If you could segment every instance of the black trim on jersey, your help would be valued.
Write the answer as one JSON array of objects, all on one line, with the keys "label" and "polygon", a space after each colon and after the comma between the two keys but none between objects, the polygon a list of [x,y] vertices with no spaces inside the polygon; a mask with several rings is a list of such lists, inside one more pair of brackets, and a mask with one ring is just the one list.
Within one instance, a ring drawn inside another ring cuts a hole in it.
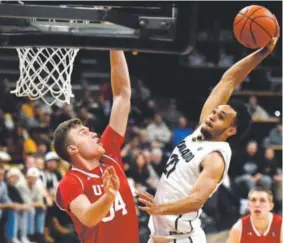
[{"label": "black trim on jersey", "polygon": [[178,230],[178,221],[182,216],[182,214],[178,216],[175,221],[175,228],[177,232]]},{"label": "black trim on jersey", "polygon": [[191,237],[189,237],[189,239],[190,243],[193,243],[193,241]]}]

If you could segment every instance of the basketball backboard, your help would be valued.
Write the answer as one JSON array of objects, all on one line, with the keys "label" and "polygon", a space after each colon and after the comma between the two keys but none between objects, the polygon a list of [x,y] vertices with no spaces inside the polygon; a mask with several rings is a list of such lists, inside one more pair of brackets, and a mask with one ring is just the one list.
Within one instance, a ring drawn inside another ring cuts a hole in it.
[{"label": "basketball backboard", "polygon": [[92,1],[86,2],[82,1],[78,2],[38,2],[24,1],[11,3],[10,1],[2,1],[0,4],[0,45],[2,48],[19,47],[74,47],[92,49],[118,49],[171,54],[187,54],[192,50],[194,43],[197,20],[197,2],[157,2],[153,3],[149,2],[100,2]]}]

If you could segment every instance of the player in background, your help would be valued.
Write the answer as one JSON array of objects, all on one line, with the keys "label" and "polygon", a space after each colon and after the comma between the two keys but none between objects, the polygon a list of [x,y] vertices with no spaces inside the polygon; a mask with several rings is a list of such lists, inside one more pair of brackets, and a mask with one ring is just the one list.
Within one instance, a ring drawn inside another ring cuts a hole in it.
[{"label": "player in background", "polygon": [[248,207],[250,214],[241,218],[231,229],[227,243],[248,243],[252,242],[261,243],[283,243],[282,218],[281,216],[271,213],[274,206],[273,201],[273,197],[272,192],[264,188],[258,187],[253,189],[249,192],[248,199]]},{"label": "player in background", "polygon": [[227,174],[231,157],[231,151],[229,143],[231,139],[236,140],[240,140],[246,132],[251,122],[251,117],[245,105],[238,102],[231,102],[227,103],[234,90],[249,74],[257,65],[273,51],[279,37],[279,30],[277,34],[270,42],[267,46],[256,51],[239,61],[226,71],[206,101],[202,110],[199,123],[199,126],[193,134],[187,137],[175,147],[167,163],[156,192],[155,198],[146,192],[139,192],[139,200],[144,206],[138,207],[150,214],[149,227],[151,231],[151,238],[149,242],[162,243],[166,242],[189,243],[206,243],[205,232],[201,229],[199,217],[203,205],[219,186],[224,178]]},{"label": "player in background", "polygon": [[61,158],[70,163],[72,167],[64,176],[59,184],[56,195],[56,202],[58,206],[69,214],[74,224],[77,233],[81,242],[86,243],[110,243],[114,242],[121,243],[139,243],[138,220],[136,213],[134,200],[125,174],[123,165],[120,154],[120,149],[124,139],[130,108],[131,90],[129,74],[125,57],[123,51],[110,51],[111,73],[111,83],[113,95],[113,102],[109,124],[100,138],[96,134],[83,125],[79,119],[71,119],[60,124],[55,131],[54,136],[54,146],[57,153]]}]

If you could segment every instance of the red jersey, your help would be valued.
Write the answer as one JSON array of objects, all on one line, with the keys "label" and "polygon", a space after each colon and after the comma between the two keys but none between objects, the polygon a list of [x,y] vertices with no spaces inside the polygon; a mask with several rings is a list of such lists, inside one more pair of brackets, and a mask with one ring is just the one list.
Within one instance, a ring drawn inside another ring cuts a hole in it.
[{"label": "red jersey", "polygon": [[278,215],[274,214],[273,213],[272,223],[271,221],[270,225],[267,230],[264,234],[260,234],[254,227],[252,224],[250,215],[248,215],[242,218],[241,223],[242,221],[242,226],[241,243],[254,243],[252,242],[259,243],[280,243],[281,229],[282,221],[282,217]]},{"label": "red jersey", "polygon": [[[125,138],[116,133],[110,126],[108,126],[101,137],[100,142],[102,143],[106,153],[102,158],[100,166],[91,171],[85,171],[75,168],[73,168],[65,174],[59,184],[56,195],[56,202],[58,206],[69,214],[74,224],[75,229],[82,243],[139,243],[138,220],[136,212],[134,199],[124,172],[123,165],[120,154],[120,148]],[[120,187],[114,202],[107,215],[94,227],[90,228],[81,223],[70,210],[69,206],[72,201],[81,194],[85,194],[92,204],[96,201],[104,194],[101,176],[106,167],[113,165],[120,180]]]}]

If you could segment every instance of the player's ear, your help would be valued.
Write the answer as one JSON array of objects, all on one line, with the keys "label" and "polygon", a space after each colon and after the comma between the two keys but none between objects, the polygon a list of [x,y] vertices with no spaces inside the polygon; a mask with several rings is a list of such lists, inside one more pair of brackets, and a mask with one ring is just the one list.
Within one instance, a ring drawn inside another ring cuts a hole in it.
[{"label": "player's ear", "polygon": [[78,150],[76,146],[74,145],[69,145],[67,148],[68,153],[71,155],[72,155],[78,152]]},{"label": "player's ear", "polygon": [[274,203],[272,201],[270,204],[270,211],[272,211],[274,207]]},{"label": "player's ear", "polygon": [[229,129],[228,127],[227,134],[229,137],[235,135],[237,132],[237,128],[233,126],[232,125]]}]

